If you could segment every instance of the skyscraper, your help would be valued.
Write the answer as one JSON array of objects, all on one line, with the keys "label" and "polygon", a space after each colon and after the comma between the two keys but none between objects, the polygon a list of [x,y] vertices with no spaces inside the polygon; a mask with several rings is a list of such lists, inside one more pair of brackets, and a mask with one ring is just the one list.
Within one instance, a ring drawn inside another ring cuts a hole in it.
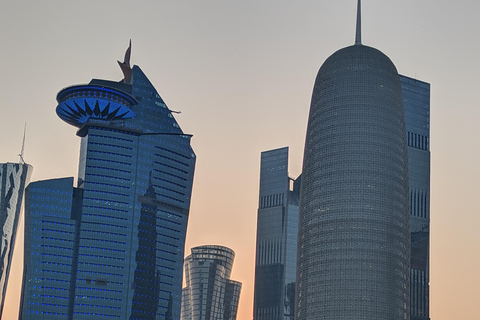
[{"label": "skyscraper", "polygon": [[15,241],[22,208],[25,187],[28,183],[33,169],[30,165],[22,163],[4,163],[0,165],[0,225],[2,232],[0,258],[0,318],[1,318],[4,306],[5,296],[9,275]]},{"label": "skyscraper", "polygon": [[[410,300],[411,320],[429,320],[429,232],[430,156],[429,147],[430,141],[429,134],[430,84],[418,80],[400,75],[404,106],[409,162],[410,206],[411,245]],[[283,148],[262,153],[261,176],[261,181],[273,182],[283,185],[287,176],[288,160],[288,148]],[[258,298],[266,301],[279,300],[268,298],[280,295],[282,289],[272,283],[275,279],[283,279],[279,277],[275,278],[276,273],[266,271],[268,267],[263,267],[264,271],[255,283],[255,302]],[[296,201],[289,201],[287,216],[291,219],[298,215],[298,195],[300,180],[296,179],[293,190],[289,192],[290,196],[295,195]],[[259,221],[257,238],[271,234],[274,223],[263,222]],[[268,316],[274,318],[276,308],[269,308],[270,312],[259,314],[257,304],[255,304],[254,319],[262,319]],[[294,247],[293,253],[296,258],[296,237],[290,237],[290,247]],[[296,211],[291,209],[296,202]],[[275,192],[269,192],[271,185],[264,194]],[[296,231],[290,231],[291,234],[296,235]],[[261,287],[260,283],[269,283]],[[297,260],[293,259],[294,268]],[[257,265],[256,270],[263,268]]]},{"label": "skyscraper", "polygon": [[88,84],[67,87],[57,94],[57,113],[61,119],[78,128],[77,135],[81,137],[80,159],[77,186],[73,187],[73,178],[55,179],[31,183],[26,192],[26,227],[24,277],[21,301],[20,319],[98,319],[107,318],[130,319],[179,319],[180,315],[184,246],[196,156],[190,145],[190,136],[183,133],[167,106],[139,67],[129,68],[130,47],[124,61],[120,63],[125,78],[119,82],[94,79]]},{"label": "skyscraper", "polygon": [[356,40],[354,45],[339,50],[327,59],[318,72],[313,91],[306,137],[302,177],[299,217],[296,306],[296,319],[339,319],[402,320],[410,318],[409,302],[410,246],[409,191],[407,147],[402,91],[399,76],[395,67],[388,57],[376,49],[362,45],[360,27],[360,0],[358,4]]},{"label": "skyscraper", "polygon": [[407,133],[409,170],[411,247],[410,300],[411,320],[429,320],[429,236],[430,214],[430,140],[429,129],[430,107],[430,84],[404,76],[400,76],[404,101],[406,129]]},{"label": "skyscraper", "polygon": [[232,250],[226,247],[213,245],[207,245],[196,247],[191,249],[192,254],[185,259],[185,272],[186,286],[183,290],[181,320],[235,320],[236,318],[241,287],[241,283],[230,279],[235,254]]},{"label": "skyscraper", "polygon": [[289,149],[286,147],[278,149],[262,152],[261,156],[259,202],[257,222],[257,234],[254,295],[254,320],[262,320],[293,319],[294,315],[296,266],[296,260],[298,220],[298,205],[300,186],[300,178],[294,180],[288,176],[288,159]]}]

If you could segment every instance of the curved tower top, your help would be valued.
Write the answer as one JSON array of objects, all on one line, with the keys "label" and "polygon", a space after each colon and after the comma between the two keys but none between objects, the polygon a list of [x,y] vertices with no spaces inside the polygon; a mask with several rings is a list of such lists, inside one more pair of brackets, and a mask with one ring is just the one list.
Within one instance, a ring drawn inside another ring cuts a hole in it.
[{"label": "curved tower top", "polygon": [[408,162],[402,92],[399,77],[395,66],[387,56],[378,50],[361,44],[360,5],[358,0],[356,41],[354,45],[338,50],[327,59],[318,72],[313,91],[306,136],[300,199],[297,262],[296,305],[296,319],[339,319],[402,320],[409,319],[409,279],[410,245],[408,187]]}]

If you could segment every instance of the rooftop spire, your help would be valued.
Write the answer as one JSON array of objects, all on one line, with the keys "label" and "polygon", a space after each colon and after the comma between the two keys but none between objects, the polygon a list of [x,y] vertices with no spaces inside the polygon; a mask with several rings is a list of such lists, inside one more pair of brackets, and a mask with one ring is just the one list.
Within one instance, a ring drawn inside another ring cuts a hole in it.
[{"label": "rooftop spire", "polygon": [[23,158],[24,154],[25,139],[26,133],[26,123],[25,121],[24,130],[23,139],[22,143],[21,152],[18,156],[20,157],[20,164],[25,164],[24,157]]},{"label": "rooftop spire", "polygon": [[361,39],[361,0],[358,0],[357,11],[357,17],[356,28],[356,32],[355,45],[360,45],[362,44]]},{"label": "rooftop spire", "polygon": [[129,46],[126,51],[123,63],[117,60],[117,61],[124,75],[124,82],[130,84],[132,83],[132,69],[130,65],[131,47],[131,40],[130,38]]}]

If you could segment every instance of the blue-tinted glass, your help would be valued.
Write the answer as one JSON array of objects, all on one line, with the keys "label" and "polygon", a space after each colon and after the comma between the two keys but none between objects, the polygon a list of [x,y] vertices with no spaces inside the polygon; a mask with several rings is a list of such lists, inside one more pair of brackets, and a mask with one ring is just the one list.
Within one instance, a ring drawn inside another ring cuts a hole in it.
[{"label": "blue-tinted glass", "polygon": [[[184,135],[168,108],[140,69],[134,65],[132,84],[93,79],[89,85],[72,87],[62,90],[57,98],[60,104],[56,111],[62,119],[80,128],[77,134],[81,137],[79,172],[77,188],[73,188],[73,178],[63,192],[71,201],[63,214],[46,210],[45,214],[56,217],[73,228],[68,234],[70,247],[64,258],[71,260],[62,264],[62,274],[69,282],[65,284],[67,290],[64,296],[61,317],[68,319],[116,318],[121,319],[179,319],[181,302],[184,246],[195,162],[196,158],[190,145],[190,136]],[[42,303],[38,304],[28,292],[38,287],[29,284],[33,275],[27,275],[25,287],[23,291],[22,310],[23,319],[29,319],[29,315],[49,315],[53,312],[44,306],[59,304],[48,297],[42,297]],[[49,196],[52,188],[45,190],[45,204],[59,207],[60,201]],[[32,207],[39,207],[39,197],[31,199]],[[122,116],[125,108],[130,109],[129,113]],[[38,223],[36,219],[32,224],[34,229]],[[114,103],[121,104],[122,108],[116,108]],[[44,263],[42,255],[37,262]],[[36,255],[36,246],[31,253]]]},{"label": "blue-tinted glass", "polygon": [[300,181],[300,177],[290,186],[291,182],[288,173],[288,147],[262,152],[261,159],[259,204],[257,226],[257,238],[254,299],[254,316],[255,320],[286,319],[293,319],[294,315],[296,267],[297,238],[298,224],[298,205]]}]

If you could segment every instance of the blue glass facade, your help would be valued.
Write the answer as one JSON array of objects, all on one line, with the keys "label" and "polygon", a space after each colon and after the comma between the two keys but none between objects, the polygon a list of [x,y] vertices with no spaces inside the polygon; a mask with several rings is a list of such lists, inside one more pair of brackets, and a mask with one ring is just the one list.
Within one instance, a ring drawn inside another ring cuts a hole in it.
[{"label": "blue glass facade", "polygon": [[294,319],[295,295],[296,261],[298,221],[298,204],[300,185],[300,177],[293,181],[288,175],[288,147],[262,152],[261,158],[259,202],[257,225],[257,236],[254,297],[254,320],[267,320]]},{"label": "blue glass facade", "polygon": [[67,319],[73,301],[72,296],[75,281],[74,274],[75,243],[78,230],[78,221],[74,214],[80,210],[79,202],[74,201],[74,192],[77,200],[81,197],[77,196],[80,191],[73,188],[73,178],[65,178],[34,182],[27,187],[25,194],[25,231],[24,254],[24,273],[22,293],[20,319]]},{"label": "blue glass facade", "polygon": [[[76,86],[64,89],[56,96],[59,103],[57,113],[65,121],[79,128],[77,133],[81,138],[79,171],[77,187],[73,188],[73,181],[62,189],[70,194],[74,205],[68,215],[60,219],[74,228],[68,232],[71,249],[64,259],[71,259],[62,263],[62,274],[69,279],[68,299],[62,295],[64,312],[58,316],[63,319],[95,319],[110,318],[134,320],[139,319],[180,319],[184,246],[196,157],[190,145],[190,135],[185,135],[164,102],[139,67],[133,66],[131,84],[94,79],[88,85]],[[40,293],[40,286],[31,283],[35,277],[31,273],[25,277],[22,301],[21,319],[51,319],[51,313],[45,306],[58,304],[51,296]],[[33,258],[24,261],[26,268],[31,268],[36,264],[44,264],[44,256],[26,246],[25,251],[30,250]],[[27,220],[35,229],[34,213],[33,209],[27,213]],[[34,208],[39,200],[32,198],[30,208]],[[49,206],[58,206],[55,199],[50,199]],[[50,278],[43,277],[41,281],[48,282]],[[55,183],[55,179],[41,183]]]},{"label": "blue glass facade", "polygon": [[411,320],[429,320],[429,240],[430,218],[430,132],[429,124],[430,116],[430,84],[404,76],[400,76],[404,103],[408,148],[409,174],[410,208],[411,243],[410,297]]},{"label": "blue glass facade", "polygon": [[0,227],[2,231],[1,235],[0,254],[0,318],[1,320],[3,310],[8,280],[17,230],[18,225],[22,212],[22,205],[24,197],[24,190],[29,181],[32,172],[32,168],[29,164],[9,163],[0,164]]}]

